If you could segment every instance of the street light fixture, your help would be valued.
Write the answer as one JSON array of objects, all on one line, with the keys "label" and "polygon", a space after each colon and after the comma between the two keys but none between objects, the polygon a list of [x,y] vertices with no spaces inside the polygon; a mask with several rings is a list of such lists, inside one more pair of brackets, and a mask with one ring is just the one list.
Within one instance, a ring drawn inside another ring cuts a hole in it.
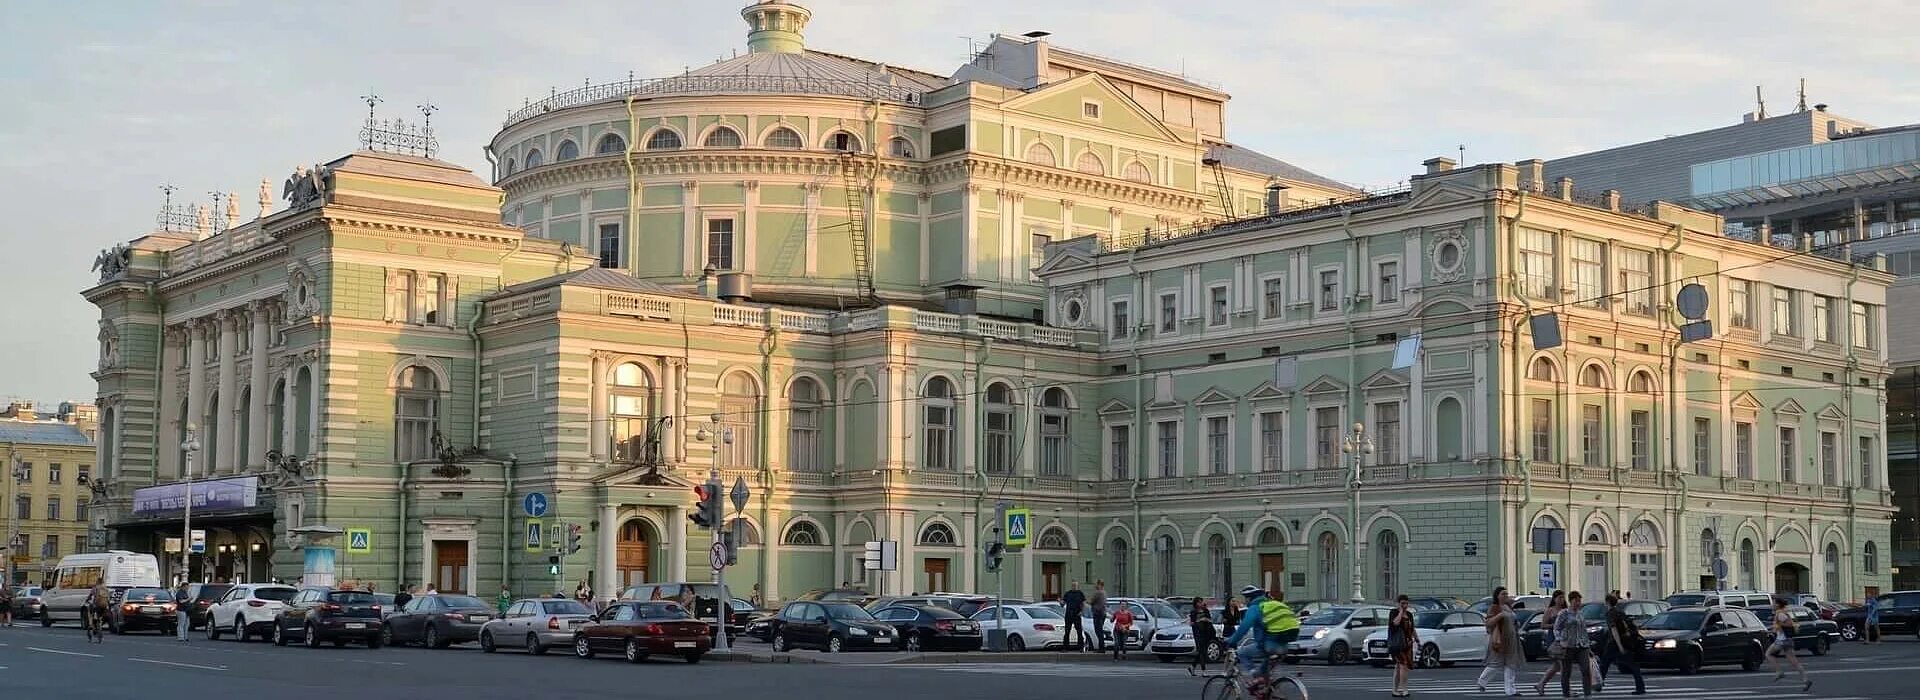
[{"label": "street light fixture", "polygon": [[[192,534],[191,523],[193,467],[195,458],[202,447],[195,424],[190,423],[186,426],[185,437],[180,446],[184,457],[183,466],[184,499],[183,510],[183,536],[181,542],[181,584],[190,584],[192,548]],[[177,607],[176,620],[179,640],[185,641],[191,626],[189,606],[183,604]]]},{"label": "street light fixture", "polygon": [[[726,628],[726,622],[731,613],[726,594],[724,567],[714,569],[715,585],[719,592],[716,604],[716,616],[714,650],[724,652],[729,650]],[[695,439],[704,442],[712,440],[717,436],[721,445],[730,446],[734,443],[735,435],[732,427],[722,425],[723,414],[715,412],[709,416],[710,427],[702,427],[696,432]],[[708,488],[717,489],[721,487],[720,474],[718,470],[720,451],[728,448],[716,445],[708,481]],[[712,524],[715,541],[719,542],[723,537],[723,528],[727,527],[726,507],[723,502],[718,511],[718,519]],[[681,548],[684,557],[686,542],[679,542],[674,545]]]},{"label": "street light fixture", "polygon": [[1351,432],[1342,440],[1342,451],[1352,456],[1348,486],[1350,503],[1349,535],[1352,570],[1352,602],[1364,601],[1360,540],[1363,535],[1360,523],[1360,491],[1363,485],[1362,477],[1365,456],[1373,454],[1375,447],[1372,438],[1365,433],[1365,425],[1359,421],[1352,425]]}]

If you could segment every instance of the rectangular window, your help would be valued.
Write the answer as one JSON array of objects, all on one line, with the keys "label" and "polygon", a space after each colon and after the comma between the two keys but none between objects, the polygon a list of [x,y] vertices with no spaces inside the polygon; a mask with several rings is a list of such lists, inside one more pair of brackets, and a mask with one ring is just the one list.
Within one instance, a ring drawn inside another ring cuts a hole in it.
[{"label": "rectangular window", "polygon": [[1874,308],[1867,304],[1857,302],[1852,305],[1851,314],[1851,342],[1854,347],[1871,349],[1877,346],[1874,340],[1875,325],[1874,320]]},{"label": "rectangular window", "polygon": [[1754,424],[1746,422],[1735,422],[1735,456],[1736,476],[1745,479],[1754,479]]},{"label": "rectangular window", "polygon": [[1693,423],[1693,436],[1694,466],[1696,474],[1704,476],[1712,476],[1712,424],[1710,418],[1696,417]]},{"label": "rectangular window", "polygon": [[1052,236],[1045,234],[1035,233],[1030,235],[1030,266],[1036,270],[1045,260],[1046,248],[1052,241]]},{"label": "rectangular window", "polygon": [[413,288],[414,274],[409,271],[390,271],[388,273],[386,296],[386,317],[389,321],[404,322],[411,322],[411,315],[413,307]]},{"label": "rectangular window", "polygon": [[1166,293],[1159,296],[1160,307],[1159,312],[1159,332],[1165,334],[1175,332],[1177,321],[1177,295],[1173,293]]},{"label": "rectangular window", "polygon": [[1574,296],[1571,302],[1577,305],[1594,308],[1604,308],[1606,304],[1604,281],[1605,246],[1604,242],[1582,239],[1572,239],[1569,248],[1571,269],[1570,274]]},{"label": "rectangular window", "polygon": [[50,463],[48,466],[48,483],[55,484],[61,483],[62,467],[59,463]]},{"label": "rectangular window", "polygon": [[15,511],[15,517],[19,520],[28,520],[32,519],[31,512],[31,499],[30,495],[22,494],[16,496]]},{"label": "rectangular window", "polygon": [[76,508],[75,521],[80,522],[86,522],[88,519],[88,511],[91,504],[87,501],[81,501],[76,503]]},{"label": "rectangular window", "polygon": [[1280,412],[1268,412],[1260,414],[1262,471],[1283,471],[1284,465],[1285,445],[1284,441],[1285,429],[1285,414]]},{"label": "rectangular window", "polygon": [[1554,267],[1556,249],[1554,232],[1526,230],[1522,233],[1520,245],[1522,282],[1522,294],[1535,298],[1546,299],[1556,299],[1557,284]]},{"label": "rectangular window", "polygon": [[1835,342],[1836,334],[1835,322],[1837,299],[1820,295],[1813,295],[1812,323],[1815,339],[1821,342]]},{"label": "rectangular window", "polygon": [[1397,261],[1380,262],[1377,266],[1377,289],[1375,298],[1380,304],[1397,303],[1400,292],[1399,265]]},{"label": "rectangular window", "polygon": [[1533,461],[1548,462],[1552,461],[1553,439],[1553,402],[1548,399],[1532,399],[1530,406],[1531,457]]},{"label": "rectangular window", "polygon": [[926,442],[923,446],[923,467],[930,470],[945,471],[953,471],[953,407],[941,405],[929,405],[924,407],[923,419]]},{"label": "rectangular window", "polygon": [[90,465],[80,465],[77,469],[76,479],[78,484],[83,485],[87,485],[90,480]]},{"label": "rectangular window", "polygon": [[1829,486],[1841,486],[1839,479],[1838,444],[1839,434],[1822,430],[1819,435],[1820,445],[1820,452],[1819,456],[1822,473],[1822,483]]},{"label": "rectangular window", "polygon": [[1262,281],[1262,298],[1263,304],[1262,319],[1280,319],[1283,314],[1285,298],[1284,279],[1280,278],[1273,278]]},{"label": "rectangular window", "polygon": [[1629,416],[1630,420],[1630,432],[1631,468],[1637,470],[1651,470],[1651,414],[1647,411],[1631,411]]},{"label": "rectangular window", "polygon": [[1319,309],[1323,311],[1333,311],[1339,309],[1340,289],[1339,272],[1335,270],[1327,270],[1319,272]]},{"label": "rectangular window", "polygon": [[1207,418],[1207,433],[1210,470],[1212,474],[1227,474],[1231,472],[1230,453],[1230,425],[1228,417],[1216,416]]},{"label": "rectangular window", "polygon": [[1619,290],[1623,298],[1626,313],[1648,316],[1653,315],[1653,254],[1648,251],[1622,249],[1619,254]]},{"label": "rectangular window", "polygon": [[1376,447],[1375,464],[1402,464],[1400,436],[1401,430],[1401,403],[1396,402],[1374,404],[1374,427]]},{"label": "rectangular window", "polygon": [[1581,436],[1582,464],[1591,467],[1605,466],[1604,457],[1604,432],[1601,406],[1586,404],[1581,407],[1582,417]]},{"label": "rectangular window", "polygon": [[1224,326],[1228,323],[1229,301],[1228,288],[1224,286],[1214,286],[1209,289],[1209,305],[1208,326]]},{"label": "rectangular window", "polygon": [[617,223],[603,223],[598,225],[597,237],[598,247],[598,267],[617,269],[623,268],[621,225]]},{"label": "rectangular window", "polygon": [[1041,476],[1064,476],[1067,471],[1067,413],[1043,413],[1041,417],[1041,441],[1038,470]]},{"label": "rectangular window", "polygon": [[1858,440],[1858,460],[1859,470],[1858,487],[1871,489],[1876,487],[1876,474],[1875,465],[1876,461],[1875,438],[1871,436],[1860,436]]},{"label": "rectangular window", "polygon": [[1787,427],[1780,427],[1779,432],[1779,457],[1780,481],[1790,483],[1798,481],[1795,466],[1797,454],[1797,432],[1795,428]]},{"label": "rectangular window", "polygon": [[420,277],[421,288],[416,296],[414,312],[412,316],[413,322],[430,325],[445,324],[441,311],[444,304],[445,276],[436,274],[428,274]]},{"label": "rectangular window", "polygon": [[734,223],[732,219],[712,219],[707,221],[707,266],[722,271],[735,269],[734,250]]},{"label": "rectangular window", "polygon": [[1012,458],[1012,438],[1013,418],[1011,412],[989,409],[985,415],[985,472],[992,474],[1011,474]]},{"label": "rectangular window", "polygon": [[1178,441],[1179,423],[1175,421],[1161,421],[1156,423],[1157,456],[1160,476],[1165,477],[1171,477],[1178,476]]},{"label": "rectangular window", "polygon": [[61,502],[59,498],[55,497],[47,498],[46,519],[52,521],[58,521],[61,517]]},{"label": "rectangular window", "polygon": [[1083,118],[1098,120],[1101,116],[1101,105],[1096,102],[1087,101],[1083,103]]},{"label": "rectangular window", "polygon": [[1340,413],[1338,407],[1323,407],[1314,409],[1316,467],[1326,469],[1337,468],[1339,464],[1341,437]]},{"label": "rectangular window", "polygon": [[1728,284],[1728,322],[1731,327],[1750,329],[1754,327],[1753,316],[1752,283],[1745,280],[1732,279]]},{"label": "rectangular window", "polygon": [[1116,480],[1131,479],[1130,461],[1131,439],[1129,425],[1116,425],[1109,428],[1110,440],[1110,458],[1112,466],[1112,478]]},{"label": "rectangular window", "polygon": [[821,420],[821,408],[816,404],[796,404],[789,412],[789,439],[788,460],[793,471],[814,473],[825,471],[822,457]]},{"label": "rectangular window", "polygon": [[1130,304],[1127,300],[1113,301],[1111,305],[1110,337],[1117,340],[1126,338],[1130,332],[1131,321],[1130,316]]},{"label": "rectangular window", "polygon": [[60,545],[60,539],[58,535],[47,535],[42,545],[41,554],[42,558],[55,558],[61,556]]},{"label": "rectangular window", "polygon": [[1774,287],[1772,293],[1772,332],[1777,335],[1790,336],[1796,336],[1800,335],[1796,322],[1796,315],[1794,305],[1794,291],[1783,287]]}]

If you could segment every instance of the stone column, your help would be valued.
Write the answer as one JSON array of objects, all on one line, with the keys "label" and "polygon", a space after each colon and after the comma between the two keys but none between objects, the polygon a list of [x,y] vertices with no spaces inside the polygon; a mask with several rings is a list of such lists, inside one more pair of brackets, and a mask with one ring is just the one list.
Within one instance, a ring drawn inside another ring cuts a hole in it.
[{"label": "stone column", "polygon": [[[779,593],[779,561],[781,550],[781,539],[783,532],[779,526],[782,521],[781,511],[769,509],[764,514],[765,519],[762,523],[762,561],[760,582],[764,606],[781,599]],[[837,532],[828,534],[832,540],[838,541]],[[838,581],[830,581],[830,585]]]},{"label": "stone column", "polygon": [[272,441],[267,434],[270,424],[267,410],[269,393],[272,389],[269,382],[268,362],[270,302],[258,302],[253,305],[250,346],[251,350],[249,404],[247,408],[248,443],[245,454],[241,456],[241,463],[250,467],[265,465],[266,447]]},{"label": "stone column", "polygon": [[687,568],[688,542],[687,525],[688,521],[687,510],[685,506],[675,506],[670,509],[667,526],[669,531],[668,540],[668,568],[666,572],[668,581],[687,581]]},{"label": "stone column", "polygon": [[213,419],[217,422],[218,444],[207,446],[214,456],[208,465],[207,474],[229,471],[235,466],[235,455],[237,451],[238,433],[235,429],[238,401],[236,352],[239,323],[238,314],[230,310],[220,314],[214,325],[214,332],[218,333],[216,349],[219,366],[217,412]]},{"label": "stone column", "polygon": [[309,363],[312,386],[309,395],[309,417],[311,422],[309,426],[309,445],[299,446],[305,450],[305,455],[317,458],[321,456],[323,443],[321,433],[326,420],[322,411],[323,397],[326,392],[326,379],[323,375],[323,365],[316,350],[310,350],[303,354]]},{"label": "stone column", "polygon": [[599,529],[596,534],[595,563],[599,575],[593,586],[598,593],[597,600],[608,601],[615,598],[626,582],[619,580],[617,565],[618,532],[620,525],[618,521],[618,505],[611,503],[601,503],[598,508]]},{"label": "stone column", "polygon": [[[188,329],[189,341],[187,349],[188,383],[188,396],[187,415],[182,418],[182,426],[198,424],[204,416],[206,401],[205,368],[206,331],[209,325],[204,321],[190,322]],[[205,471],[205,452],[199,457],[202,462],[201,472]],[[164,449],[178,449],[174,446],[163,446]]]},{"label": "stone column", "polygon": [[663,362],[662,379],[662,397],[663,415],[675,416],[673,424],[662,431],[661,453],[674,463],[684,463],[687,458],[684,450],[685,420],[695,420],[688,417],[681,389],[685,373],[685,362],[680,358],[669,357]]},{"label": "stone column", "polygon": [[304,456],[302,446],[293,445],[293,438],[297,433],[295,429],[295,419],[297,412],[294,407],[295,385],[297,378],[297,365],[289,358],[283,358],[283,367],[281,371],[281,385],[278,400],[281,407],[281,423],[277,441],[277,447],[287,454]]},{"label": "stone column", "polygon": [[[961,521],[960,546],[963,551],[970,553],[980,552],[980,527],[978,514],[969,511],[962,514]],[[958,590],[971,591],[980,591],[979,573],[983,570],[983,564],[979,557],[968,557],[973,560],[960,567],[957,579]]]},{"label": "stone column", "polygon": [[[155,407],[155,429],[159,437],[159,445],[154,457],[153,474],[157,483],[166,475],[178,475],[180,468],[177,446],[181,443],[180,426],[186,418],[180,414],[177,367],[181,366],[177,358],[186,358],[188,335],[175,328],[162,329],[165,346],[156,380],[159,405]],[[124,431],[116,430],[122,442],[126,441]]]},{"label": "stone column", "polygon": [[610,459],[610,429],[606,378],[609,369],[607,353],[596,351],[591,354],[591,372],[588,384],[590,393],[589,438],[591,459],[597,462]]}]

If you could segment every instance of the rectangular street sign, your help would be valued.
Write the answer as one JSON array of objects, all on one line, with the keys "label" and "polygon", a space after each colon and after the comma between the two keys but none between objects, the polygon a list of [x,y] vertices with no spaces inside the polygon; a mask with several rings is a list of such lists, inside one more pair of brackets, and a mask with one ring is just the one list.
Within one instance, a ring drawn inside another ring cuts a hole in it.
[{"label": "rectangular street sign", "polygon": [[1030,531],[1031,513],[1030,509],[1020,508],[1011,508],[1006,511],[1004,527],[1005,539],[1005,545],[1009,548],[1016,548],[1028,546],[1030,539]]},{"label": "rectangular street sign", "polygon": [[1539,563],[1539,585],[1542,590],[1550,590],[1556,587],[1556,563],[1551,560],[1541,560]]},{"label": "rectangular street sign", "polygon": [[537,518],[529,518],[526,525],[525,538],[525,549],[529,552],[538,553],[542,551],[543,536],[544,532],[542,520]]},{"label": "rectangular street sign", "polygon": [[370,529],[350,528],[346,530],[347,540],[347,551],[352,554],[368,554],[372,552],[371,540],[372,534]]},{"label": "rectangular street sign", "polygon": [[192,553],[199,554],[205,553],[206,549],[206,530],[192,530],[189,545],[189,549]]}]

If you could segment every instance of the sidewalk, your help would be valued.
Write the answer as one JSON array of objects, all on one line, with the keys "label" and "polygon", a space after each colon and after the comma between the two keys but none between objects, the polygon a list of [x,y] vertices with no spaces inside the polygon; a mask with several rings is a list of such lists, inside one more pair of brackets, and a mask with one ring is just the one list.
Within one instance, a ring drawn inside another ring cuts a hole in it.
[{"label": "sidewalk", "polygon": [[[809,650],[774,652],[763,644],[744,647],[736,647],[726,652],[711,652],[702,659],[718,662],[859,665],[890,665],[984,663],[1114,663],[1110,654],[1087,652],[1053,652],[1039,651],[1017,652],[846,652],[835,654]],[[1142,652],[1131,652],[1124,663],[1161,663],[1156,656]]]}]

